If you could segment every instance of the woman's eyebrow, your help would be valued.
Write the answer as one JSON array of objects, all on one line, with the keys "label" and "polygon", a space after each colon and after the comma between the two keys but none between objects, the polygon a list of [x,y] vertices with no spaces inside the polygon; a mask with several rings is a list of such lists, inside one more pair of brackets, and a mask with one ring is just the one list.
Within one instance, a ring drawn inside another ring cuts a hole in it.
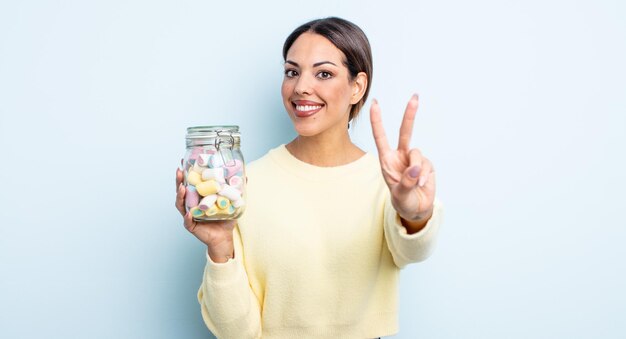
[{"label": "woman's eyebrow", "polygon": [[[324,64],[330,64],[336,66],[338,66],[334,63],[329,61],[320,61],[322,62],[318,62],[314,64],[313,63],[313,67],[317,67]],[[286,60],[286,64],[287,63],[291,64],[297,67],[299,67],[299,64],[295,62],[290,60]]]}]

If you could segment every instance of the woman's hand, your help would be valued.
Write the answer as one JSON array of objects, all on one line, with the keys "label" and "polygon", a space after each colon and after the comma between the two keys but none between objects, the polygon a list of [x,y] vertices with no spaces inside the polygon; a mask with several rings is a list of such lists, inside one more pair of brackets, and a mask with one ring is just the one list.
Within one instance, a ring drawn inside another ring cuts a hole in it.
[{"label": "woman's hand", "polygon": [[415,117],[418,106],[418,96],[414,95],[410,100],[407,106],[400,129],[398,146],[396,150],[390,149],[382,122],[380,108],[376,100],[373,101],[370,111],[370,116],[374,138],[377,147],[383,176],[390,190],[392,204],[411,233],[416,232],[423,228],[432,215],[435,193],[435,173],[432,163],[416,148],[410,149],[410,141]]},{"label": "woman's hand", "polygon": [[183,179],[183,173],[180,169],[176,169],[176,186],[177,191],[175,205],[178,210],[184,218],[184,227],[208,247],[208,253],[212,260],[217,263],[221,263],[225,262],[234,255],[233,235],[233,231],[235,224],[235,220],[231,220],[204,222],[200,222],[194,221],[190,213],[186,212],[185,205],[185,195],[186,191],[185,187],[182,183]]}]

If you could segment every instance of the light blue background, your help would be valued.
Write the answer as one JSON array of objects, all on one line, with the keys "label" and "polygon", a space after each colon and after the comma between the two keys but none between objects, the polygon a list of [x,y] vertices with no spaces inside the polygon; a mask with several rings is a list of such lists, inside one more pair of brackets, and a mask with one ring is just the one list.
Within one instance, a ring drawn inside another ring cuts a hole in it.
[{"label": "light blue background", "polygon": [[[370,96],[380,101],[389,138],[395,140],[405,104],[414,91],[422,97],[412,143],[436,164],[439,197],[446,206],[446,218],[436,253],[427,261],[402,271],[399,338],[624,338],[626,306],[624,192],[626,128],[626,7],[622,1],[419,1],[386,3],[370,1],[262,2],[134,1],[1,1],[0,12],[0,338],[207,338],[196,297],[205,261],[203,245],[186,232],[174,207],[174,172],[183,153],[186,126],[225,123],[241,125],[244,153],[249,161],[295,136],[280,99],[282,41],[298,25],[316,17],[339,15],[359,24],[370,38],[374,54],[374,80]],[[369,151],[375,151],[367,115],[368,104],[352,133],[357,144]]]}]

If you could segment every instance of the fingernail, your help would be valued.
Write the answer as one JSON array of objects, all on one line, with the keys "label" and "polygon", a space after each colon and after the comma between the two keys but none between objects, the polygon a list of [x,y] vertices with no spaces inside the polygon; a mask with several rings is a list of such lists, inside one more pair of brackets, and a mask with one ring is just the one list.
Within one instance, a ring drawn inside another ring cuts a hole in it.
[{"label": "fingernail", "polygon": [[413,166],[409,171],[409,176],[414,179],[415,177],[416,179],[419,173],[419,166]]},{"label": "fingernail", "polygon": [[377,99],[374,98],[372,101],[373,104],[378,104]]},{"label": "fingernail", "polygon": [[414,93],[412,97],[412,99],[417,100],[419,99],[419,95],[416,93]]},{"label": "fingernail", "polygon": [[418,187],[423,187],[425,184],[427,178],[424,176],[425,177],[421,177],[418,184],[420,186]]}]

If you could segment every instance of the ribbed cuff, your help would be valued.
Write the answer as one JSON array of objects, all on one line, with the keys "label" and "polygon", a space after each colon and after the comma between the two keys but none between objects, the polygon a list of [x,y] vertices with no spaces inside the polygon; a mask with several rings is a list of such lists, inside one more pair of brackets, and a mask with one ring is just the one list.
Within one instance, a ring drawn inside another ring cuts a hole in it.
[{"label": "ribbed cuff", "polygon": [[230,258],[227,262],[223,263],[215,263],[210,257],[206,251],[207,264],[205,271],[206,276],[207,280],[214,284],[227,284],[231,283],[235,281],[240,277],[243,272],[243,268],[239,261],[235,258]]},{"label": "ribbed cuff", "polygon": [[408,234],[406,229],[401,223],[401,219],[389,201],[386,202],[385,213],[385,227],[387,244],[392,255],[395,263],[400,269],[409,264],[422,261],[429,257],[433,250],[435,245],[439,227],[442,220],[442,208],[441,203],[435,200],[433,214],[423,229],[413,234]]},{"label": "ribbed cuff", "polygon": [[393,206],[389,200],[388,202],[388,206],[387,206],[389,214],[387,214],[390,218],[389,222],[393,225],[400,237],[407,240],[411,240],[418,239],[424,237],[440,224],[442,220],[443,214],[443,206],[439,200],[435,199],[433,205],[433,213],[425,226],[421,230],[417,232],[412,234],[408,234],[406,227],[402,223],[401,218],[398,213],[394,210]]}]

